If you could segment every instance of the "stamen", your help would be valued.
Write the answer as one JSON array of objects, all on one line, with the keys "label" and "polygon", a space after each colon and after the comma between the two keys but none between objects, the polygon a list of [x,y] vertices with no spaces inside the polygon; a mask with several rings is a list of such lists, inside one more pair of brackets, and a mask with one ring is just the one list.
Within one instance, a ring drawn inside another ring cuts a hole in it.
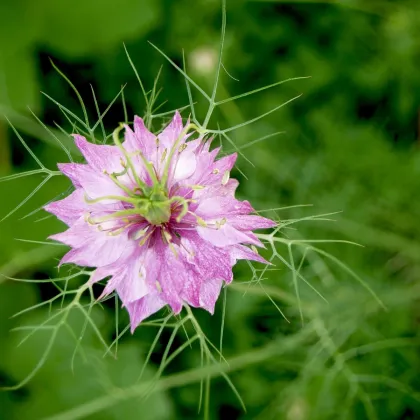
[{"label": "stamen", "polygon": [[228,182],[230,176],[230,172],[228,171],[226,171],[223,176],[222,181],[221,180],[222,185],[226,185]]},{"label": "stamen", "polygon": [[[126,186],[120,182],[117,178],[117,176],[120,176],[113,173],[112,174],[108,174],[108,175],[115,184],[124,191],[131,197],[136,197],[135,191],[136,189],[132,191]],[[125,172],[128,173],[128,170]],[[140,191],[142,192],[141,189]]]},{"label": "stamen", "polygon": [[133,239],[135,240],[139,240],[140,238],[144,237],[144,236],[147,232],[148,231],[150,226],[147,226],[147,227],[138,231],[133,235]]},{"label": "stamen", "polygon": [[[127,227],[128,226],[124,226],[122,227],[121,227],[113,231],[112,230],[108,232],[107,233],[108,236],[117,236],[124,231]],[[101,227],[100,225],[99,227]]]},{"label": "stamen", "polygon": [[199,226],[203,227],[207,227],[207,223],[201,218],[202,217],[196,216],[196,219]]},{"label": "stamen", "polygon": [[205,186],[199,185],[193,185],[189,187],[193,190],[200,190],[205,189]]},{"label": "stamen", "polygon": [[[102,223],[106,221],[112,220],[115,218],[119,218],[122,216],[131,216],[129,215],[141,216],[138,211],[137,209],[129,209],[127,210],[121,210],[101,217],[93,218],[89,216],[91,216],[91,212],[89,212],[89,215],[86,220],[89,224],[98,224]],[[137,220],[135,221],[139,222],[143,220],[143,217],[141,220]]]},{"label": "stamen", "polygon": [[123,175],[127,174],[128,170],[128,166],[126,164],[123,160],[122,157],[120,161],[122,168],[123,166],[123,170],[119,172],[112,172],[112,174],[111,175],[115,177],[123,176]]},{"label": "stamen", "polygon": [[154,168],[152,163],[148,161],[140,150],[137,150],[134,155],[139,155],[150,177],[154,183],[159,183],[159,182],[156,175],[155,168]]},{"label": "stamen", "polygon": [[162,154],[161,161],[161,163],[163,163],[167,155],[167,149],[165,148]]},{"label": "stamen", "polygon": [[178,204],[182,206],[182,209],[176,219],[177,223],[179,223],[182,219],[188,212],[188,202],[189,202],[193,201],[189,199],[185,199],[184,197],[180,196],[175,196],[170,199],[170,204],[177,202]]},{"label": "stamen", "polygon": [[89,199],[86,194],[84,198],[87,204],[94,204],[104,200],[115,200],[129,203],[135,205],[133,204],[138,204],[141,199],[137,199],[123,196],[114,195],[110,195],[96,198],[97,199]]},{"label": "stamen", "polygon": [[218,229],[220,229],[226,222],[227,221],[226,218],[224,218],[219,221],[217,221],[215,222],[217,230]]},{"label": "stamen", "polygon": [[143,246],[145,244],[152,234],[153,232],[154,234],[155,229],[152,229],[147,235],[143,237],[139,243],[139,246]]},{"label": "stamen", "polygon": [[172,243],[170,243],[168,244],[170,249],[176,258],[178,258],[178,252]]},{"label": "stamen", "polygon": [[172,235],[165,229],[161,229],[161,231],[162,239],[168,243],[168,244],[171,243],[172,237]]}]

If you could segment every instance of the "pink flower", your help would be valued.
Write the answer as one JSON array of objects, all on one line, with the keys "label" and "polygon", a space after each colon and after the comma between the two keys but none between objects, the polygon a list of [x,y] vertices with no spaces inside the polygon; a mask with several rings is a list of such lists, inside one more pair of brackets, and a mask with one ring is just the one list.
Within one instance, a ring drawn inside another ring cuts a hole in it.
[{"label": "pink flower", "polygon": [[48,204],[45,208],[69,226],[68,230],[50,237],[71,247],[61,262],[96,268],[89,279],[93,283],[109,277],[102,296],[116,291],[129,312],[132,331],[146,318],[168,304],[176,315],[185,304],[203,308],[212,313],[223,283],[232,282],[232,268],[239,258],[267,263],[247,245],[262,245],[252,230],[274,227],[273,221],[250,213],[254,211],[249,202],[236,200],[234,196],[239,181],[228,178],[236,159],[236,153],[215,161],[219,148],[209,151],[209,143],[201,137],[187,142],[195,125],[188,124],[184,127],[178,111],[169,125],[157,136],[150,132],[139,117],[134,118],[134,131],[125,125],[125,141],[121,144],[118,138],[119,128],[114,133],[115,146],[92,144],[80,135],[74,135],[75,141],[88,164],[67,163],[58,165],[61,172],[70,178],[75,188],[74,192],[62,200]]}]

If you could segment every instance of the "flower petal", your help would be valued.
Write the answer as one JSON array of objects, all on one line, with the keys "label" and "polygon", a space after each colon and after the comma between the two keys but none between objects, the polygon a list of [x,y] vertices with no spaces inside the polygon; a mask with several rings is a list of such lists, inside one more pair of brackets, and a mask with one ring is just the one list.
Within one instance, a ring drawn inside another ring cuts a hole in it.
[{"label": "flower petal", "polygon": [[149,291],[146,281],[142,258],[138,253],[133,253],[126,258],[121,258],[114,262],[114,263],[104,267],[98,268],[91,274],[90,282],[94,283],[111,275],[112,277],[108,282],[101,295],[101,297],[107,296],[115,290],[116,290],[125,307],[128,304],[144,297]]},{"label": "flower petal", "polygon": [[241,243],[245,243],[252,244],[259,246],[261,245],[260,241],[251,235],[244,232],[238,230],[231,226],[227,223],[226,223],[218,228],[216,228],[197,226],[197,232],[199,233],[200,237],[214,245],[218,247],[224,247]]},{"label": "flower petal", "polygon": [[160,296],[157,292],[155,293],[151,293],[136,301],[130,303],[126,305],[130,318],[131,333],[133,333],[137,326],[145,319],[158,311],[166,305],[166,303]]},{"label": "flower petal", "polygon": [[231,248],[231,255],[235,260],[235,264],[237,259],[242,259],[251,260],[259,262],[266,264],[271,264],[267,261],[256,252],[245,246],[241,245],[237,245]]},{"label": "flower petal", "polygon": [[174,166],[173,172],[173,181],[179,181],[184,180],[188,178],[195,172],[197,163],[196,158],[194,151],[188,149],[188,147],[184,150],[178,154],[177,159]]},{"label": "flower petal", "polygon": [[74,263],[82,266],[95,267],[100,267],[108,265],[116,261],[121,256],[124,251],[135,246],[134,240],[129,242],[126,231],[116,236],[110,236],[103,232],[98,231],[96,228],[86,223],[82,217],[65,232],[50,236],[50,238],[70,246],[74,249],[64,256],[60,264],[67,263]]},{"label": "flower petal", "polygon": [[174,116],[170,123],[166,126],[164,130],[158,135],[160,146],[163,150],[164,148],[168,149],[168,153],[181,134],[184,128],[182,120],[180,113],[176,111]]},{"label": "flower petal", "polygon": [[242,231],[259,229],[263,229],[275,227],[277,223],[270,219],[255,215],[229,215],[228,220],[229,224],[237,229]]},{"label": "flower petal", "polygon": [[[123,191],[107,176],[105,174],[99,173],[88,165],[72,163],[65,164],[58,164],[58,167],[63,174],[69,177],[76,187],[82,187],[91,199],[112,195],[123,195]],[[115,200],[104,200],[103,203],[108,202],[115,202]]]},{"label": "flower petal", "polygon": [[244,215],[248,214],[254,210],[248,201],[239,201],[231,197],[210,197],[212,198],[207,198],[199,202],[199,205],[194,212],[205,220],[212,219],[227,217],[231,215]]},{"label": "flower petal", "polygon": [[53,214],[66,224],[71,225],[77,221],[83,214],[87,210],[87,205],[84,199],[85,194],[83,190],[79,188],[74,191],[68,196],[61,200],[50,203],[43,207],[48,212]]},{"label": "flower petal", "polygon": [[98,145],[88,142],[83,136],[77,135],[73,135],[75,143],[81,152],[89,165],[100,173],[101,173],[105,170],[109,173],[116,172],[120,172],[124,169],[121,162],[122,154],[118,147],[106,145]]},{"label": "flower petal", "polygon": [[215,304],[220,294],[221,289],[223,282],[221,279],[213,279],[202,283],[200,291],[200,306],[202,307],[212,314],[214,313]]}]

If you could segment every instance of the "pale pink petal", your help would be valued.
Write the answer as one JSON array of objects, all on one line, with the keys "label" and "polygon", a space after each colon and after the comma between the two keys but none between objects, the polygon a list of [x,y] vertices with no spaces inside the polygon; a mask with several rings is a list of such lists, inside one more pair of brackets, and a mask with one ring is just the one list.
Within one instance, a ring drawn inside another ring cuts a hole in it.
[{"label": "pale pink petal", "polygon": [[131,332],[133,333],[136,328],[142,321],[158,311],[166,305],[166,303],[157,292],[155,293],[151,293],[136,301],[127,304],[126,307],[128,311],[130,318],[130,322]]},{"label": "pale pink petal", "polygon": [[248,201],[239,201],[231,197],[214,197],[210,198],[207,198],[201,201],[194,212],[205,220],[210,219],[221,218],[226,217],[232,215],[243,215],[248,214],[254,210]]},{"label": "pale pink petal", "polygon": [[[181,116],[177,110],[172,120],[158,136],[160,145],[162,149],[166,148],[169,152],[173,145],[179,138],[182,133],[183,128],[183,124]],[[181,141],[184,139],[180,139]]]},{"label": "pale pink petal", "polygon": [[207,227],[197,226],[197,231],[202,239],[203,239],[218,247],[224,247],[241,243],[245,243],[252,244],[259,246],[261,245],[260,241],[248,234],[244,232],[238,230],[231,226],[227,223],[226,223],[218,228],[213,228]]},{"label": "pale pink petal", "polygon": [[76,144],[80,151],[81,151],[87,162],[91,167],[101,173],[105,170],[109,173],[120,172],[124,169],[121,162],[122,154],[117,146],[102,145],[98,145],[88,142],[83,136],[77,135],[73,135]]},{"label": "pale pink petal", "polygon": [[131,258],[125,258],[121,257],[114,263],[104,267],[98,268],[92,274],[90,280],[92,284],[109,276],[113,276],[108,282],[101,295],[101,298],[108,295],[116,290],[124,306],[143,297],[150,292],[146,282],[145,270],[142,264],[141,256],[133,253]]},{"label": "pale pink petal", "polygon": [[213,278],[219,278],[229,282],[232,278],[232,264],[230,254],[230,248],[222,248],[216,247],[207,241],[203,239],[194,231],[187,231],[182,233],[181,244],[183,245],[179,248],[182,250],[181,255],[186,264],[190,264],[193,268],[198,278],[206,279]]},{"label": "pale pink petal", "polygon": [[225,172],[227,171],[231,171],[237,159],[237,153],[232,153],[234,154],[228,155],[216,161],[213,166],[213,170],[217,169],[222,178]]},{"label": "pale pink petal", "polygon": [[196,169],[193,175],[187,180],[192,184],[197,184],[208,185],[207,181],[209,177],[215,181],[210,184],[219,183],[218,181],[220,178],[218,174],[212,172],[213,168],[214,161],[220,148],[216,148],[210,152],[205,151],[201,152],[196,155],[197,162]]},{"label": "pale pink petal", "polygon": [[270,264],[267,261],[256,252],[245,246],[241,245],[236,245],[231,248],[231,255],[234,259],[235,264],[237,259],[241,259],[252,260],[266,264]]},{"label": "pale pink petal", "polygon": [[190,177],[195,171],[197,163],[196,158],[194,151],[188,149],[188,146],[185,150],[178,154],[178,156],[175,165],[173,177],[174,181],[179,181],[184,180]]},{"label": "pale pink petal", "polygon": [[193,198],[196,200],[202,201],[208,198],[215,200],[219,199],[219,197],[227,197],[234,198],[235,192],[239,184],[239,182],[235,179],[230,179],[225,185],[219,184],[212,185],[208,186],[205,186],[205,188],[194,191]]},{"label": "pale pink petal", "polygon": [[50,203],[43,207],[48,212],[53,214],[68,225],[70,225],[74,223],[83,215],[87,208],[87,205],[84,199],[85,194],[83,189],[77,189],[65,198],[61,200]]},{"label": "pale pink petal", "polygon": [[60,263],[73,263],[81,265],[85,265],[91,267],[99,267],[111,264],[117,260],[128,247],[134,247],[133,241],[129,241],[126,232],[121,233],[120,235],[110,236],[103,232],[98,231],[97,228],[86,223],[81,218],[65,232],[50,236],[50,238],[63,243],[72,247],[74,252],[69,252]]},{"label": "pale pink petal", "polygon": [[157,238],[153,246],[150,250],[146,264],[146,273],[149,279],[156,281],[155,289],[159,291],[161,296],[171,307],[175,315],[181,311],[183,303],[180,295],[188,273],[186,273],[182,262],[167,245],[164,244],[160,238]]},{"label": "pale pink petal", "polygon": [[[111,195],[124,195],[123,191],[106,175],[98,172],[88,165],[72,163],[66,164],[58,164],[58,167],[62,173],[69,177],[75,186],[83,188],[90,199],[94,199]],[[103,200],[102,203],[110,203],[115,202],[115,200]]]},{"label": "pale pink petal", "polygon": [[200,291],[200,306],[202,307],[212,314],[214,313],[215,304],[220,294],[221,289],[223,282],[221,279],[211,279],[206,282],[202,283]]},{"label": "pale pink petal", "polygon": [[135,116],[134,121],[134,132],[125,124],[125,141],[123,145],[126,150],[130,152],[136,152],[140,151],[147,157],[145,158],[150,158],[150,154],[152,150],[156,149],[157,143],[156,141],[157,137],[147,129],[142,118]]},{"label": "pale pink petal", "polygon": [[277,223],[270,219],[255,215],[229,215],[228,220],[229,224],[239,230],[243,231],[248,230],[263,229],[275,227]]}]

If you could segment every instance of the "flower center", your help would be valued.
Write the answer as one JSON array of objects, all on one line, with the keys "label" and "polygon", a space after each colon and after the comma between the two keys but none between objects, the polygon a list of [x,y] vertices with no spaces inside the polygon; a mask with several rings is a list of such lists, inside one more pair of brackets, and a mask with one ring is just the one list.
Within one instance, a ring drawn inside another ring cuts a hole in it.
[{"label": "flower center", "polygon": [[145,191],[147,195],[138,199],[138,203],[133,206],[138,210],[138,214],[147,220],[150,224],[155,225],[160,225],[168,222],[171,216],[171,201],[169,200],[167,192],[163,189],[162,189],[160,185],[155,186],[150,188],[150,191]]}]

